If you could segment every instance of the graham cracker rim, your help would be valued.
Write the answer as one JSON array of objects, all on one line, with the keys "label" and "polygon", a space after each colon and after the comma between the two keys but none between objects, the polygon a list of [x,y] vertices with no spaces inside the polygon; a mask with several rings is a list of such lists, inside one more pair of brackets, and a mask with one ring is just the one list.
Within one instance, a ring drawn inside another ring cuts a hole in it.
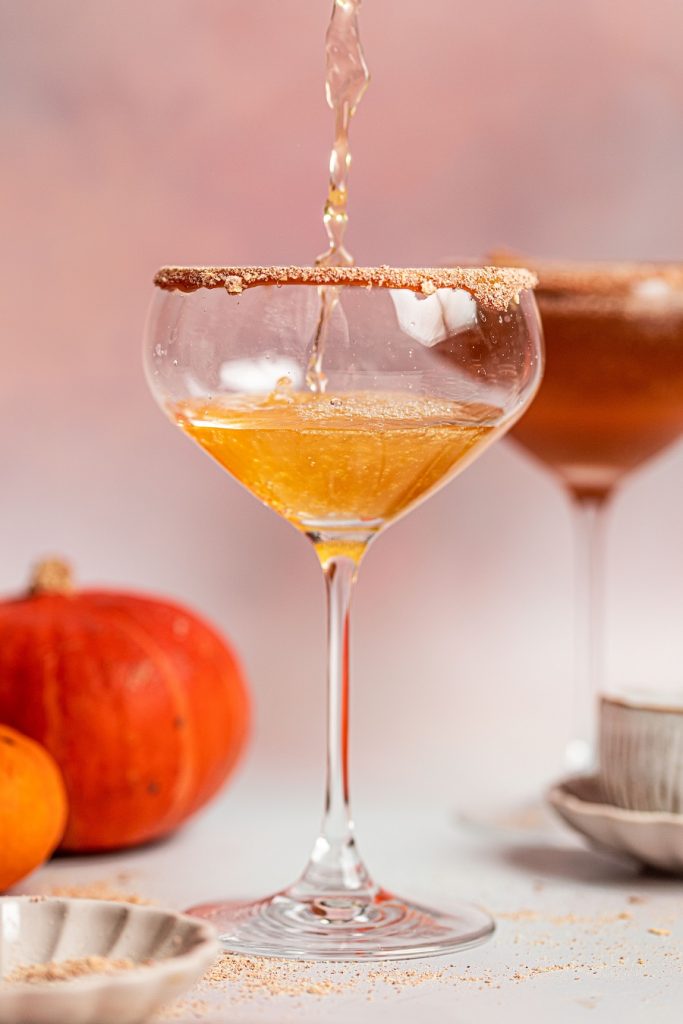
[{"label": "graham cracker rim", "polygon": [[369,267],[279,266],[188,267],[168,266],[160,269],[155,276],[153,284],[164,290],[186,292],[223,288],[230,294],[239,295],[246,289],[258,286],[278,286],[295,285],[406,289],[428,295],[442,288],[468,290],[480,304],[498,309],[507,309],[511,302],[518,301],[520,293],[526,289],[533,289],[537,283],[536,275],[523,267],[394,268],[387,266]]},{"label": "graham cracker rim", "polygon": [[529,267],[538,279],[537,291],[541,293],[554,293],[601,297],[623,297],[645,282],[658,281],[676,290],[683,290],[683,262],[661,261],[599,261],[547,260],[519,257],[506,251],[490,255],[495,264],[499,259],[507,265]]}]

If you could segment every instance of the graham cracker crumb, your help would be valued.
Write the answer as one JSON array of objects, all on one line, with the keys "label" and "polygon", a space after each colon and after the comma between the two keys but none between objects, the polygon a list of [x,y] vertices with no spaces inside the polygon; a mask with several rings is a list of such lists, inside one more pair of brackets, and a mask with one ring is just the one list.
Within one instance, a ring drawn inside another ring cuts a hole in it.
[{"label": "graham cracker crumb", "polygon": [[537,921],[540,917],[539,913],[530,909],[523,908],[515,911],[499,912],[496,913],[496,918],[503,920],[507,920],[515,922],[526,921]]},{"label": "graham cracker crumb", "polygon": [[4,977],[3,981],[9,984],[18,983],[36,984],[41,983],[64,982],[85,976],[96,974],[108,975],[139,968],[152,962],[137,963],[128,958],[112,959],[101,956],[86,957],[19,966]]},{"label": "graham cracker crumb", "polygon": [[211,1006],[206,1000],[196,999],[180,999],[158,1011],[151,1020],[160,1022],[165,1021],[185,1020],[189,1016],[197,1019],[201,1018],[208,1014]]},{"label": "graham cracker crumb", "polygon": [[660,936],[671,936],[671,930],[664,928],[651,927],[647,929],[650,934]]},{"label": "graham cracker crumb", "polygon": [[230,294],[240,294],[243,290],[242,282],[239,276],[230,276],[226,278],[225,285],[226,291]]},{"label": "graham cracker crumb", "polygon": [[239,995],[242,999],[252,997],[259,994],[293,996],[311,995],[320,997],[338,994],[355,984],[353,979],[344,986],[330,978],[316,978],[313,971],[318,965],[309,961],[292,961],[281,958],[248,957],[229,953],[221,956],[208,970],[202,980],[211,987],[223,987],[227,982],[239,989]]}]

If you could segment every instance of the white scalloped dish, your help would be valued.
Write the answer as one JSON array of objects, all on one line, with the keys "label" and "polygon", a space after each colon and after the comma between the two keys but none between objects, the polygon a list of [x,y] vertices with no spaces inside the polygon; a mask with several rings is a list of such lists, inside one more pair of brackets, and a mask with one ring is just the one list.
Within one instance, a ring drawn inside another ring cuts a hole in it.
[{"label": "white scalloped dish", "polygon": [[[158,908],[99,900],[8,897],[0,899],[0,999],[0,1022],[9,1024],[137,1024],[194,983],[215,958],[219,949],[212,926],[200,920]],[[3,979],[19,968],[95,956],[134,962],[135,967],[110,973],[91,973],[59,981],[7,981]]]},{"label": "white scalloped dish", "polygon": [[580,776],[563,780],[548,791],[547,799],[556,812],[573,828],[599,848],[630,857],[644,865],[675,874],[683,874],[683,815],[663,812],[631,811],[605,802],[598,777],[593,776]]}]

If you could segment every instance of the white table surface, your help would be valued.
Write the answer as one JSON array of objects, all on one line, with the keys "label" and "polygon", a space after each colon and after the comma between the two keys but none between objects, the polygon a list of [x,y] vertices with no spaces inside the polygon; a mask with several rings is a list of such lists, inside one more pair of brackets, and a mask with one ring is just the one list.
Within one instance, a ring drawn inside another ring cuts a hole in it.
[{"label": "white table surface", "polygon": [[[177,1021],[236,1022],[330,1021],[455,1022],[512,1022],[549,1019],[554,1024],[577,1021],[662,1024],[680,1021],[683,1006],[683,881],[638,873],[632,867],[587,850],[579,839],[549,819],[517,827],[460,822],[453,808],[430,806],[427,796],[420,806],[382,803],[357,807],[359,842],[373,873],[387,888],[446,909],[449,897],[462,896],[486,905],[498,920],[495,936],[480,947],[450,957],[404,962],[395,969],[418,971],[418,985],[367,984],[364,966],[353,989],[342,984],[357,972],[355,966],[323,965],[314,974],[340,981],[345,991],[324,995],[245,994],[235,987],[194,991],[186,998],[203,1002],[198,1018],[185,1001],[171,1015]],[[45,892],[58,887],[102,883],[179,909],[220,895],[229,898],[264,894],[288,883],[299,871],[318,822],[312,787],[294,793],[242,778],[191,824],[163,843],[113,855],[56,859],[31,877],[20,891]],[[443,969],[443,976],[430,979],[426,972]]]}]

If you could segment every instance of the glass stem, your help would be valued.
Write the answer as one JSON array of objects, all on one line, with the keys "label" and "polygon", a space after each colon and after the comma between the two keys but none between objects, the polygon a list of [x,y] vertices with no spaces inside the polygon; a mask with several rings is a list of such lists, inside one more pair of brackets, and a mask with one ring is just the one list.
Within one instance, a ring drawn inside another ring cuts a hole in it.
[{"label": "glass stem", "polygon": [[603,663],[603,531],[605,497],[596,495],[578,497],[574,502],[576,529],[576,554],[575,663],[574,700],[572,716],[572,734],[566,750],[566,766],[572,772],[583,772],[596,766],[596,702],[602,685]]},{"label": "glass stem", "polygon": [[324,813],[320,833],[303,876],[294,888],[298,897],[328,897],[315,901],[320,911],[328,916],[337,916],[351,910],[348,897],[356,904],[359,898],[370,897],[375,889],[357,851],[349,803],[348,753],[349,693],[349,611],[351,594],[357,571],[357,563],[350,558],[341,556],[327,559],[323,565],[327,593],[328,639],[327,757],[327,771]]}]

